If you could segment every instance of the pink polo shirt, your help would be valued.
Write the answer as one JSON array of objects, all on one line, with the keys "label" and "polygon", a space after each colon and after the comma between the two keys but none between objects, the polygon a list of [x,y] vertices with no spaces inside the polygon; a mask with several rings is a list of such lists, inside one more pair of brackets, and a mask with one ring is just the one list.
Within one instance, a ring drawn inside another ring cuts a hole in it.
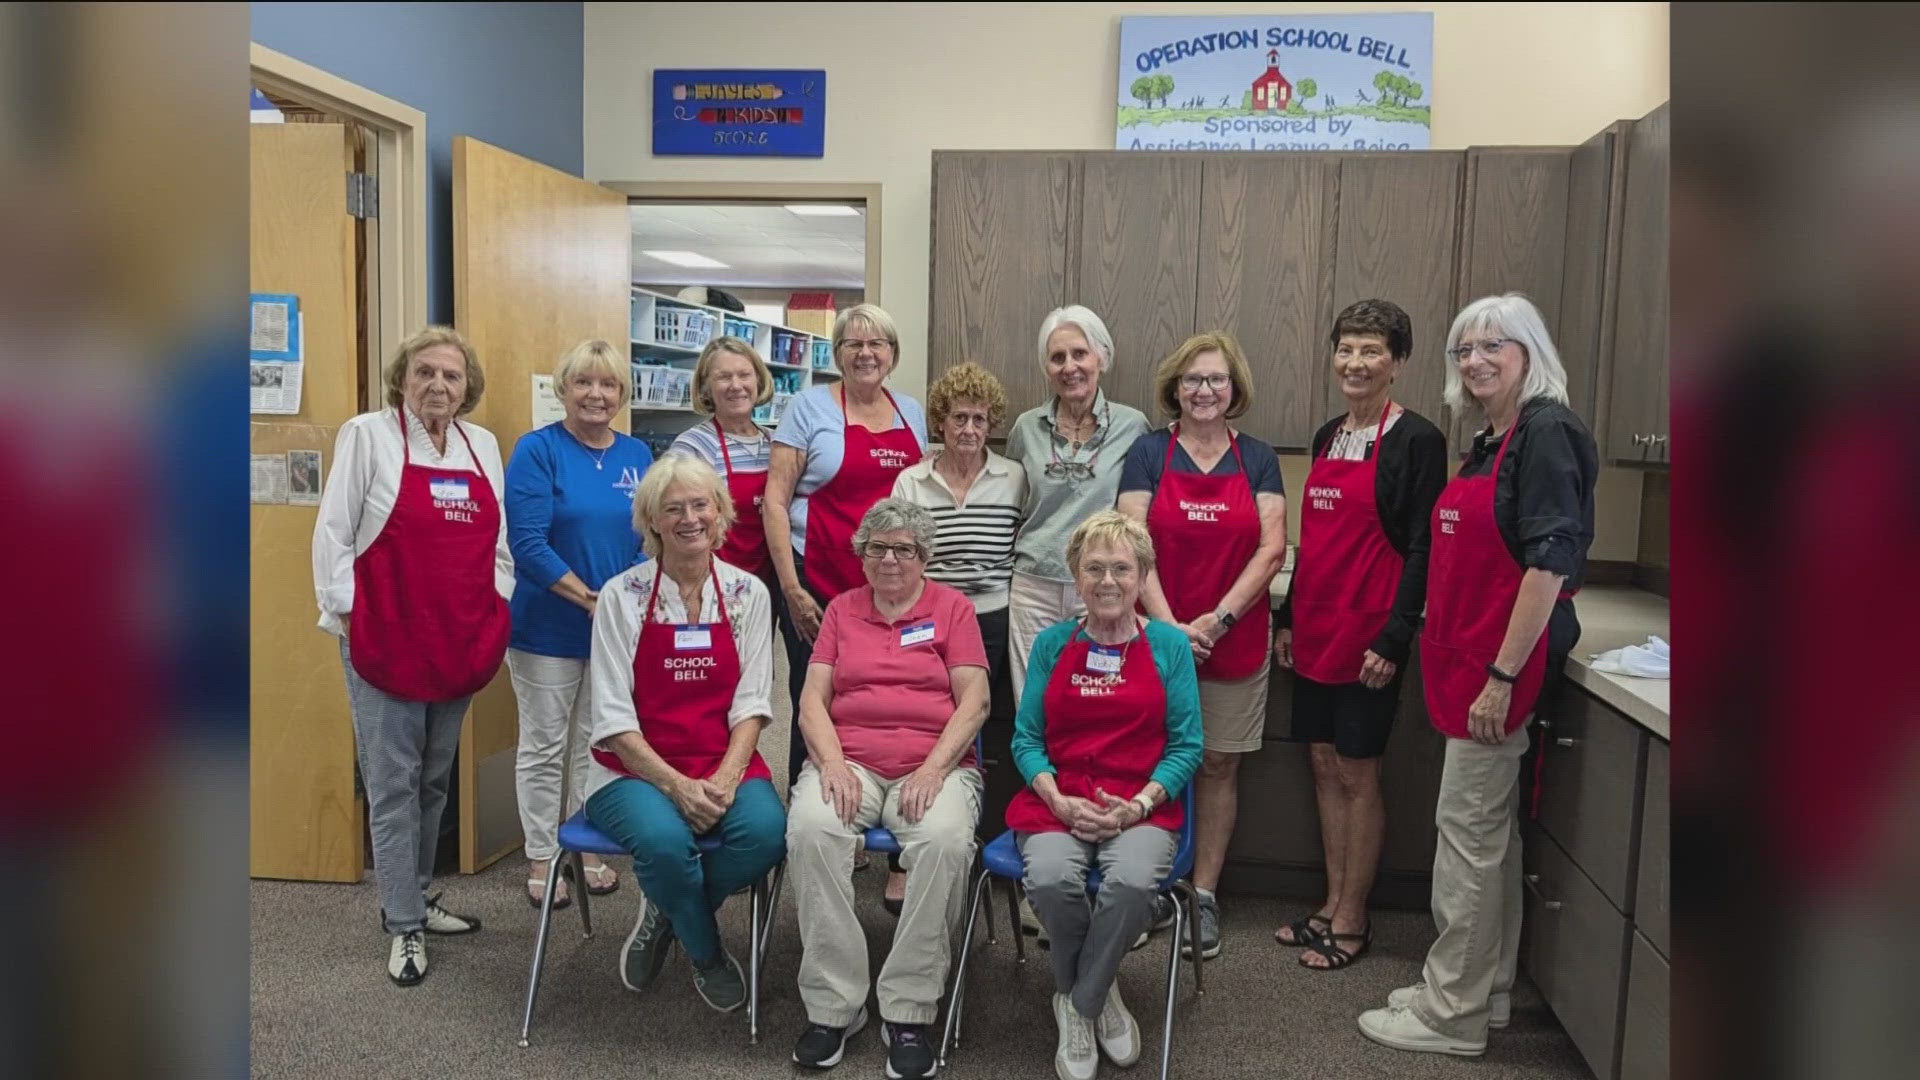
[{"label": "pink polo shirt", "polygon": [[[918,602],[900,619],[888,623],[875,608],[870,584],[843,593],[828,603],[810,661],[833,666],[833,696],[829,710],[846,757],[892,780],[922,765],[957,707],[949,669],[962,666],[989,667],[973,605],[961,591],[929,579]],[[978,765],[970,748],[960,764]]]}]

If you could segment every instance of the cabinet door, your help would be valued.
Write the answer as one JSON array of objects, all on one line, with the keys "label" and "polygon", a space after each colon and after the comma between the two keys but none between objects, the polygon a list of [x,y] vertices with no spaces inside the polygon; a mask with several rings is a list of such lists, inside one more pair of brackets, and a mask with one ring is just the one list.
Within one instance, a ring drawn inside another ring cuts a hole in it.
[{"label": "cabinet door", "polygon": [[1612,460],[1637,463],[1665,463],[1667,456],[1669,394],[1668,321],[1669,317],[1668,264],[1670,141],[1670,107],[1664,105],[1633,124],[1628,139],[1620,255],[1616,281],[1618,298],[1610,384],[1609,422],[1605,455]]},{"label": "cabinet door", "polygon": [[1332,261],[1339,168],[1337,160],[1315,155],[1231,155],[1208,159],[1203,165],[1196,328],[1227,330],[1238,339],[1252,369],[1256,391],[1253,407],[1237,421],[1241,429],[1275,446],[1304,449],[1321,419],[1322,394],[1329,353],[1325,337],[1334,314]]},{"label": "cabinet door", "polygon": [[1047,312],[1070,301],[1069,275],[1075,239],[1071,231],[1071,206],[1075,188],[1076,154],[997,152],[934,152],[932,166],[932,273],[928,368],[930,385],[945,369],[971,359],[996,374],[1007,388],[1009,419],[1043,401],[1049,392],[1038,357],[1037,332]]},{"label": "cabinet door", "polygon": [[1538,821],[1620,910],[1631,914],[1635,896],[1633,879],[1639,834],[1640,782],[1646,734],[1636,724],[1575,685],[1562,684],[1556,706],[1542,715],[1539,731],[1540,746]]},{"label": "cabinet door", "polygon": [[1634,933],[1633,938],[1620,1057],[1620,1080],[1666,1080],[1670,1075],[1670,965],[1640,933]]},{"label": "cabinet door", "polygon": [[[1413,353],[1394,390],[1395,399],[1447,429],[1442,407],[1444,335],[1456,311],[1456,254],[1464,154],[1460,152],[1349,154],[1341,164],[1333,312],[1364,298],[1390,299],[1409,313],[1413,329]],[[1332,378],[1323,379],[1324,416],[1344,412],[1345,402]]]},{"label": "cabinet door", "polygon": [[1617,259],[1626,161],[1623,147],[1629,125],[1622,122],[1599,133],[1574,150],[1570,160],[1564,271],[1555,341],[1569,376],[1570,407],[1585,420],[1597,440],[1606,441],[1606,416],[1617,297],[1610,292],[1611,267]]},{"label": "cabinet door", "polygon": [[1671,854],[1670,747],[1666,741],[1653,739],[1649,743],[1646,771],[1634,917],[1639,931],[1664,955],[1671,955],[1670,930],[1670,910]]},{"label": "cabinet door", "polygon": [[1622,990],[1627,960],[1629,924],[1572,859],[1545,833],[1533,828],[1524,842],[1525,889],[1523,965],[1598,1078],[1613,1078],[1618,1056]]},{"label": "cabinet door", "polygon": [[1114,337],[1115,368],[1102,384],[1110,397],[1142,409],[1156,425],[1167,419],[1150,397],[1154,373],[1161,361],[1194,332],[1200,212],[1201,160],[1196,156],[1115,152],[1085,154],[1082,161],[1078,281],[1079,300],[1102,317]]}]

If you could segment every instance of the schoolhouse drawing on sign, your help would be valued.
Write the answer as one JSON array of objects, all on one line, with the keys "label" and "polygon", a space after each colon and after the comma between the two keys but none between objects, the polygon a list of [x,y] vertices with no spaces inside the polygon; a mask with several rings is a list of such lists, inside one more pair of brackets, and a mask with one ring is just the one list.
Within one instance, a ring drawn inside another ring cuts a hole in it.
[{"label": "schoolhouse drawing on sign", "polygon": [[1252,83],[1252,95],[1253,105],[1256,110],[1283,111],[1287,109],[1291,101],[1293,86],[1278,70],[1278,50],[1270,50],[1268,54],[1268,68]]}]

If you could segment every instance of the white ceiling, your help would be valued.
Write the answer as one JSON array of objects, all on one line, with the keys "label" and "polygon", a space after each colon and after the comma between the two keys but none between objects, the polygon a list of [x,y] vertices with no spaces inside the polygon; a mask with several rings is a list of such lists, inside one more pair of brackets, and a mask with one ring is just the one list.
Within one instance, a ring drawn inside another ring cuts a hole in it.
[{"label": "white ceiling", "polygon": [[[633,280],[664,284],[813,289],[865,289],[865,214],[829,217],[796,215],[780,204],[659,205],[631,205]],[[688,269],[642,255],[642,250],[691,251],[729,265],[727,269]]]}]

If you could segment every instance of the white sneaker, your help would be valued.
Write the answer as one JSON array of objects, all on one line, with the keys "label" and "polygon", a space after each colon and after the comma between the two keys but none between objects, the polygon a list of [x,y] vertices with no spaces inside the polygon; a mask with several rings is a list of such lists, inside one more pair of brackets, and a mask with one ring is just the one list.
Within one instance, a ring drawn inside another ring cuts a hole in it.
[{"label": "white sneaker", "polygon": [[392,936],[388,969],[389,977],[398,985],[411,986],[421,982],[427,974],[428,966],[423,931],[416,930]]},{"label": "white sneaker", "polygon": [[[1489,1029],[1504,1029],[1509,1025],[1511,1013],[1511,1000],[1509,992],[1494,992],[1491,996],[1489,1004]],[[1408,1007],[1425,987],[1425,982],[1394,990],[1388,996],[1387,1001],[1388,1007]]]},{"label": "white sneaker", "polygon": [[442,935],[455,935],[475,932],[481,928],[481,921],[476,917],[455,914],[448,911],[440,905],[439,901],[442,894],[437,893],[426,900],[426,915],[424,927],[427,932]]},{"label": "white sneaker", "polygon": [[1105,1004],[1096,1022],[1096,1037],[1099,1048],[1116,1066],[1125,1067],[1135,1064],[1140,1056],[1142,1045],[1138,1024],[1123,1003],[1117,978],[1109,990]]},{"label": "white sneaker", "polygon": [[1059,1080],[1092,1080],[1097,1072],[1099,1059],[1094,1036],[1094,1024],[1080,1015],[1067,995],[1056,993],[1053,997],[1053,1009],[1058,1031],[1058,1039],[1055,1061],[1056,1073]]},{"label": "white sneaker", "polygon": [[1438,1053],[1473,1057],[1482,1055],[1487,1047],[1484,1040],[1474,1043],[1449,1037],[1429,1028],[1404,1005],[1364,1011],[1358,1019],[1358,1027],[1364,1035],[1376,1043],[1404,1051]]}]

